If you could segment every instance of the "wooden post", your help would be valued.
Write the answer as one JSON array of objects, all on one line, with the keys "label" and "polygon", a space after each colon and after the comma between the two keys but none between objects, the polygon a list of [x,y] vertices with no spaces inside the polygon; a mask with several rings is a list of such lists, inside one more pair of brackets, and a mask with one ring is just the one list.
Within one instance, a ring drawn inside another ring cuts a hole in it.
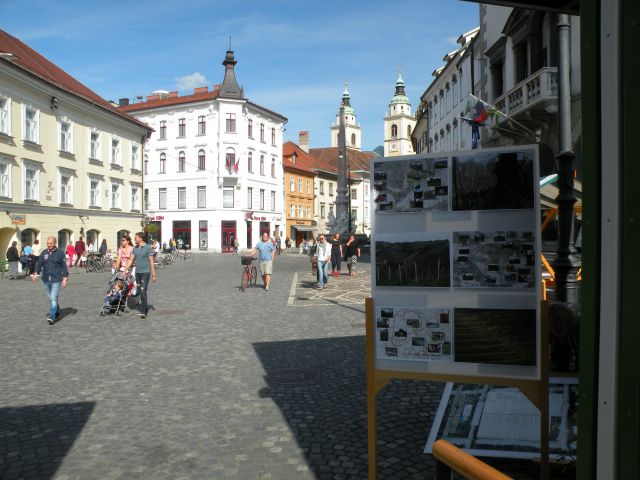
[{"label": "wooden post", "polygon": [[376,383],[375,356],[376,352],[375,347],[375,316],[373,298],[365,298],[366,345],[367,381],[368,437],[368,476],[369,480],[376,480],[377,476],[377,428],[376,405],[376,396],[377,392]]}]

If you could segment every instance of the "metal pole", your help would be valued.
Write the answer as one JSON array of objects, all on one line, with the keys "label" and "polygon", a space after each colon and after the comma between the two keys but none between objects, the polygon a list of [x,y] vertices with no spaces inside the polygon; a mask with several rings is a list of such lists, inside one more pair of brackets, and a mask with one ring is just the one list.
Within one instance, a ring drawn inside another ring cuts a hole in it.
[{"label": "metal pole", "polygon": [[557,256],[553,266],[556,272],[556,300],[569,303],[578,303],[578,285],[577,274],[579,266],[574,245],[574,205],[577,199],[574,194],[574,168],[573,164],[575,155],[572,149],[571,126],[571,95],[570,72],[570,26],[569,15],[559,13],[557,22],[559,51],[558,80],[559,128],[559,151],[556,157],[557,162],[559,194],[556,199],[558,206],[558,235]]}]

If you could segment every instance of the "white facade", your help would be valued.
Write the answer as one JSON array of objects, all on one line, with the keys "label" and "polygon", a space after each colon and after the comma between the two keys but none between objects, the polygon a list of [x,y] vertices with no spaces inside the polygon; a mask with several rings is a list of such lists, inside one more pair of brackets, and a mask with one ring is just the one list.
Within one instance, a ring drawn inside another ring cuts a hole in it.
[{"label": "white facade", "polygon": [[[345,143],[347,147],[360,151],[362,147],[361,134],[361,127],[357,122],[357,118],[355,112],[350,103],[350,95],[348,91],[348,85],[346,84],[343,92],[341,105],[344,106]],[[337,112],[335,124],[330,127],[331,131],[331,147],[338,147],[338,138],[340,119],[340,111]]]},{"label": "white facade", "polygon": [[197,93],[191,96],[179,97],[168,105],[146,108],[139,104],[141,109],[130,112],[155,128],[145,150],[145,210],[148,216],[160,229],[158,235],[163,243],[176,237],[193,248],[217,252],[231,251],[235,237],[241,249],[254,247],[263,231],[273,236],[285,229],[282,152],[283,127],[285,118],[243,98],[224,98],[217,89],[200,99]]},{"label": "white facade", "polygon": [[460,47],[456,50],[445,55],[444,60],[446,64],[433,72],[434,80],[421,97],[421,102],[414,134],[416,140],[418,153],[462,150],[472,148],[471,141],[472,130],[470,124],[459,117],[469,117],[470,99],[469,95],[472,91],[472,53],[473,41],[480,29],[477,28],[458,37]]},{"label": "white facade", "polygon": [[335,204],[337,188],[337,176],[333,173],[321,171],[317,171],[314,180],[314,203],[315,219],[318,232],[327,233],[329,230],[329,225],[335,218],[336,209]]},{"label": "white facade", "polygon": [[412,145],[411,138],[415,124],[415,119],[411,111],[411,105],[404,91],[404,81],[399,73],[396,83],[395,94],[390,103],[384,119],[384,157],[404,155],[411,155],[415,153]]}]

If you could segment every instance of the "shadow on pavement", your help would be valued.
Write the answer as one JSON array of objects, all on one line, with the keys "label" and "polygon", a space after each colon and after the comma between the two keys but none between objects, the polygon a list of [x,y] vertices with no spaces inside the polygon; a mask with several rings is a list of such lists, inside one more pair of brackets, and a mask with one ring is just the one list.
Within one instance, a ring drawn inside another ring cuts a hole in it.
[{"label": "shadow on pavement", "polygon": [[[266,372],[265,380],[268,386],[260,391],[261,398],[270,398],[278,405],[310,468],[318,479],[367,479],[367,425],[365,351],[364,336],[330,338],[258,343],[252,344]],[[422,453],[426,440],[443,388],[442,384],[404,381],[392,382],[378,394],[378,471],[380,479],[419,478],[434,478],[435,470],[431,456]]]},{"label": "shadow on pavement", "polygon": [[64,458],[81,432],[92,413],[95,406],[95,402],[81,402],[79,403],[38,405],[19,407],[8,407],[0,408],[0,478],[7,480],[12,479],[49,479],[54,477]]}]

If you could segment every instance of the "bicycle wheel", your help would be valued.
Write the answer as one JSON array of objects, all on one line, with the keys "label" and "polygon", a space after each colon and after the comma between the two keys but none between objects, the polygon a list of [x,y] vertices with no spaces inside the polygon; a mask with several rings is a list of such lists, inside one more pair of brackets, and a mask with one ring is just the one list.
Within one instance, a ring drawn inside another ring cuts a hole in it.
[{"label": "bicycle wheel", "polygon": [[251,285],[253,288],[256,284],[257,280],[257,269],[255,265],[251,265],[251,269],[250,276],[251,274],[250,281]]},{"label": "bicycle wheel", "polygon": [[174,257],[171,255],[166,255],[164,259],[165,264],[168,265],[174,262]]},{"label": "bicycle wheel", "polygon": [[241,282],[241,290],[244,291],[245,291],[248,284],[250,280],[250,275],[249,271],[245,268],[245,270],[243,272]]}]

